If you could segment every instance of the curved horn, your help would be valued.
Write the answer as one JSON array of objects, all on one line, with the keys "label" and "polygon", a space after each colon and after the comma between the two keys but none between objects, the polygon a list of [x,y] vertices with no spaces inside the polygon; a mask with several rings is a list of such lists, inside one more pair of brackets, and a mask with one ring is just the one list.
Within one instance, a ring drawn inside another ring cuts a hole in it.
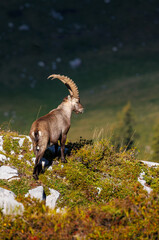
[{"label": "curved horn", "polygon": [[73,80],[67,77],[67,76],[57,74],[53,74],[48,77],[49,78],[53,78],[50,80],[54,80],[52,79],[57,78],[65,84],[69,91],[71,96],[73,96],[75,98],[79,99],[79,92],[77,87]]}]

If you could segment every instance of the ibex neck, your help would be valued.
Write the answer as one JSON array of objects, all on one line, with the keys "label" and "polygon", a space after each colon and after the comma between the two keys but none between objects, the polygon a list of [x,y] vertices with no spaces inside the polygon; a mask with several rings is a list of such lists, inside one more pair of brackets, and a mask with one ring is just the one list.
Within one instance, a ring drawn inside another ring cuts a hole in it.
[{"label": "ibex neck", "polygon": [[62,110],[63,111],[63,115],[64,113],[66,117],[71,118],[72,111],[72,107],[70,102],[62,102],[57,108]]}]

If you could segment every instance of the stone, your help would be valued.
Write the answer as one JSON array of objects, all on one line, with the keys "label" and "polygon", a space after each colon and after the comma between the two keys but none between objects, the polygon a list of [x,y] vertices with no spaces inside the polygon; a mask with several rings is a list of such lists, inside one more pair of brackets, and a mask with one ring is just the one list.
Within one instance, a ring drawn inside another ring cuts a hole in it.
[{"label": "stone", "polygon": [[26,195],[25,193],[25,197],[31,196],[29,197],[34,198],[41,200],[41,201],[46,199],[46,196],[44,190],[42,186],[39,186],[35,188],[30,190],[29,191]]},{"label": "stone", "polygon": [[17,169],[7,166],[1,166],[0,169],[0,179],[2,179],[6,180],[10,179],[14,177],[18,177],[18,173]]},{"label": "stone", "polygon": [[3,148],[3,136],[0,136],[0,151],[4,151]]},{"label": "stone", "polygon": [[51,194],[46,197],[46,206],[47,206],[53,209],[55,208],[57,199],[59,198],[60,194],[59,192],[53,189],[51,189],[49,188]]},{"label": "stone", "polygon": [[5,162],[7,159],[7,158],[4,154],[0,154],[0,160],[1,162]]},{"label": "stone", "polygon": [[18,29],[20,30],[18,31],[29,31],[30,29],[30,28],[27,24],[23,24],[21,25],[20,25]]},{"label": "stone", "polygon": [[159,163],[146,161],[141,161],[149,167],[158,167],[159,165]]},{"label": "stone", "polygon": [[69,64],[72,69],[76,69],[77,68],[82,64],[82,60],[80,58],[76,58],[74,59],[70,61],[69,60]]},{"label": "stone", "polygon": [[53,9],[51,12],[51,16],[55,19],[61,21],[63,20],[63,17],[61,13],[56,11]]},{"label": "stone", "polygon": [[37,63],[39,67],[45,67],[45,63],[42,61],[40,61]]},{"label": "stone", "polygon": [[57,68],[57,66],[56,62],[52,62],[52,70],[56,70]]},{"label": "stone", "polygon": [[[148,192],[149,195],[152,191],[152,189],[148,186],[146,185],[146,181],[144,179],[145,172],[141,172],[139,177],[138,178],[139,183],[140,182],[144,189],[145,190]],[[141,162],[142,162],[149,167],[158,167],[159,165],[159,163],[146,161],[141,160]]]},{"label": "stone", "polygon": [[8,26],[9,28],[13,28],[14,27],[14,23],[10,22],[9,21]]},{"label": "stone", "polygon": [[146,186],[146,180],[145,182],[144,177],[145,173],[143,171],[138,178],[138,180],[143,187],[145,191],[146,190],[148,193],[149,194],[150,194],[152,190],[150,187]]},{"label": "stone", "polygon": [[115,45],[113,48],[112,46],[112,51],[115,52],[119,51],[118,50],[118,49]]},{"label": "stone", "polygon": [[4,189],[0,187],[0,208],[2,209],[2,213],[5,214],[17,215],[17,214],[21,215],[23,213],[24,209],[24,208],[23,204],[18,202],[18,201],[15,200],[15,194],[11,191]]}]

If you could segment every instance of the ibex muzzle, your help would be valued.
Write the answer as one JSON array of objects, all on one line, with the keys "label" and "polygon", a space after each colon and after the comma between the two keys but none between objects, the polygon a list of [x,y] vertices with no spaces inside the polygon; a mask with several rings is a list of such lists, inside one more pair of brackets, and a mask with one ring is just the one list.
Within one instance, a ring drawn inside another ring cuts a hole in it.
[{"label": "ibex muzzle", "polygon": [[39,171],[39,167],[38,165],[40,160],[43,156],[45,151],[49,145],[55,145],[56,153],[58,150],[58,140],[60,140],[61,150],[61,161],[65,163],[66,161],[64,154],[65,145],[67,134],[69,130],[71,122],[71,117],[72,111],[76,112],[77,113],[83,113],[83,107],[80,102],[79,93],[78,89],[75,83],[69,78],[68,77],[54,74],[47,77],[52,79],[57,78],[65,84],[68,89],[70,93],[70,95],[69,95],[63,99],[62,103],[55,109],[54,109],[47,114],[34,121],[31,127],[30,134],[33,144],[33,149],[36,157],[34,171],[33,170],[33,175],[35,179],[38,179]]}]

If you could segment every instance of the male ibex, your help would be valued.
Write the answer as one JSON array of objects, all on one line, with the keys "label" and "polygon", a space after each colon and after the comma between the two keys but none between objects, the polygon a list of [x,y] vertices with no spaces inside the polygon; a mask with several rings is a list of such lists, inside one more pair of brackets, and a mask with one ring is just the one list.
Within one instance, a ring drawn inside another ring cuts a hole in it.
[{"label": "male ibex", "polygon": [[70,93],[70,95],[69,95],[63,99],[62,103],[55,109],[54,109],[47,114],[34,121],[31,127],[30,134],[33,144],[33,149],[36,157],[34,169],[33,174],[34,179],[38,179],[39,170],[38,165],[40,160],[43,156],[45,151],[46,150],[48,145],[55,145],[56,153],[58,149],[58,140],[60,140],[61,150],[61,160],[62,162],[66,162],[64,155],[65,144],[68,131],[69,131],[72,111],[74,111],[77,113],[82,113],[83,111],[83,107],[80,102],[79,93],[78,89],[75,83],[69,78],[68,77],[54,74],[47,77],[52,79],[57,78],[65,84],[68,89]]}]

